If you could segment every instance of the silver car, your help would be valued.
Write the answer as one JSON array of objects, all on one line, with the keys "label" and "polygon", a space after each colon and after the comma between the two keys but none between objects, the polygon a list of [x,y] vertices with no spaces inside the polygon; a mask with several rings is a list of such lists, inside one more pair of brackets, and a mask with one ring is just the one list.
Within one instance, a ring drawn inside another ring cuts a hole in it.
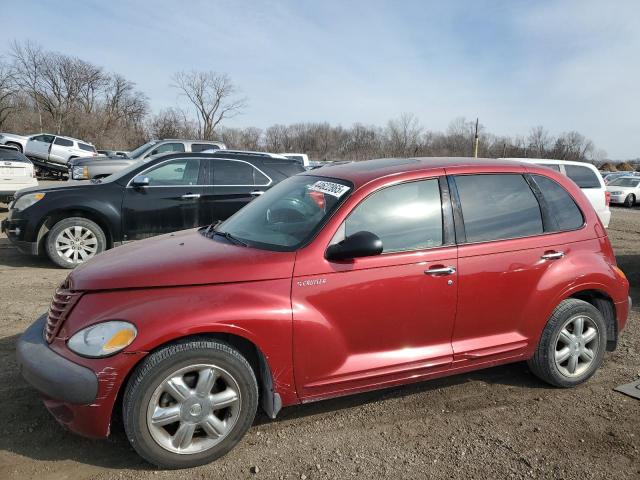
[{"label": "silver car", "polygon": [[36,165],[49,164],[66,167],[69,160],[74,158],[88,156],[96,156],[97,152],[94,146],[88,142],[70,137],[51,134],[40,134],[29,137],[24,150],[24,154],[32,160]]},{"label": "silver car", "polygon": [[171,153],[192,152],[196,153],[208,150],[223,150],[227,148],[224,143],[217,141],[183,140],[179,139],[163,139],[151,141],[126,154],[126,157],[112,158],[104,156],[100,157],[78,158],[69,162],[69,178],[76,180],[98,179],[106,177],[135,163],[149,158],[156,155]]}]

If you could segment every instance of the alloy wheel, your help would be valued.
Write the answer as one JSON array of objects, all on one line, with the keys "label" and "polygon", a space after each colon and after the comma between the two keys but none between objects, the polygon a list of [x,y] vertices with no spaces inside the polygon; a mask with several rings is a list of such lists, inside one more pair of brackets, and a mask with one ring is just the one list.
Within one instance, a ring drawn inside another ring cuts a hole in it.
[{"label": "alloy wheel", "polygon": [[67,261],[76,264],[85,262],[97,253],[98,241],[94,232],[83,226],[75,226],[66,228],[59,233],[55,240],[55,248],[58,255]]},{"label": "alloy wheel", "polygon": [[558,369],[564,376],[571,377],[576,377],[581,375],[588,369],[595,359],[597,355],[599,333],[597,324],[589,317],[585,315],[577,315],[567,320],[560,331],[556,341],[555,350],[555,362]]},{"label": "alloy wheel", "polygon": [[206,451],[224,440],[232,430],[238,420],[241,407],[240,389],[236,380],[225,369],[209,364],[199,364],[180,369],[165,378],[153,392],[147,408],[147,426],[152,437],[159,446],[171,452],[181,454],[192,454]]}]

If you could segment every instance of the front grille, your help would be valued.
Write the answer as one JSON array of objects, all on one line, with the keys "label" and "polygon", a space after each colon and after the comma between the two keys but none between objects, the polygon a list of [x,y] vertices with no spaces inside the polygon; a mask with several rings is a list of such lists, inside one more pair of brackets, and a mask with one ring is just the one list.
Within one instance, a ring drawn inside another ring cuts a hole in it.
[{"label": "front grille", "polygon": [[60,330],[66,318],[77,301],[81,297],[81,292],[74,292],[71,288],[68,278],[56,290],[53,296],[48,313],[47,319],[44,332],[45,338],[48,343],[51,343]]}]

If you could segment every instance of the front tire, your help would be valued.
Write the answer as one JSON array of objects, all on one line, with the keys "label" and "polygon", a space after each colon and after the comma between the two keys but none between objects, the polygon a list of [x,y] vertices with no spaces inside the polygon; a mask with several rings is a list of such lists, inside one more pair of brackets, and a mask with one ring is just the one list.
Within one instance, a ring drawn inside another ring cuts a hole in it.
[{"label": "front tire", "polygon": [[209,463],[226,454],[240,441],[252,424],[256,413],[258,400],[258,386],[253,370],[245,358],[236,350],[224,343],[202,339],[167,346],[150,355],[137,367],[127,385],[123,400],[123,416],[125,431],[132,446],[147,461],[160,467],[169,469],[188,468]]},{"label": "front tire", "polygon": [[58,221],[48,233],[46,240],[46,250],[49,257],[54,263],[61,267],[71,269],[95,256],[106,249],[106,238],[104,232],[95,222],[83,217],[71,217]]},{"label": "front tire", "polygon": [[600,311],[592,305],[579,299],[566,299],[558,305],[547,322],[534,355],[528,362],[529,368],[540,379],[554,386],[567,388],[582,384],[593,375],[602,363],[606,346],[606,324]]},{"label": "front tire", "polygon": [[629,194],[625,199],[624,204],[624,206],[628,208],[632,208],[634,206],[635,202],[635,197],[633,194]]}]

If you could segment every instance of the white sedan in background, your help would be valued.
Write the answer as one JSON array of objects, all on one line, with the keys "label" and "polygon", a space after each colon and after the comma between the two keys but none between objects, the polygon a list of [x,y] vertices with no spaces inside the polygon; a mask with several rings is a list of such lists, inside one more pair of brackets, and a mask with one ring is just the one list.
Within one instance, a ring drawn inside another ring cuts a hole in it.
[{"label": "white sedan in background", "polygon": [[640,176],[624,176],[616,179],[607,185],[607,189],[610,194],[610,203],[622,204],[627,207],[631,207],[638,202],[640,195]]}]

